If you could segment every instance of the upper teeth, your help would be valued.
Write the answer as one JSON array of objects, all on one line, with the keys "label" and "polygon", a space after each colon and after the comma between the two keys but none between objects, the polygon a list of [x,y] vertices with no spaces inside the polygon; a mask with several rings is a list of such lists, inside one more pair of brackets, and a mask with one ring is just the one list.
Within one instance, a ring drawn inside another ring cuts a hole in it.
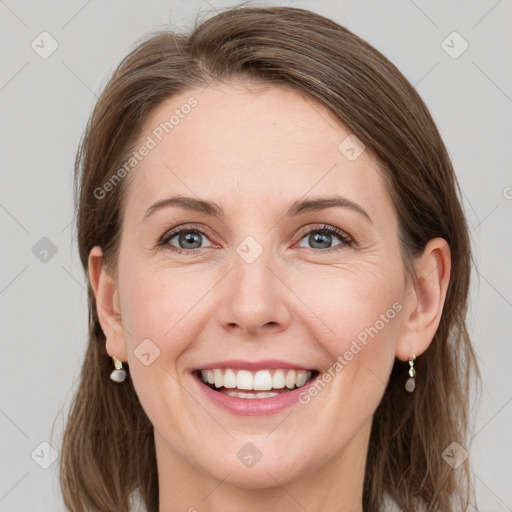
[{"label": "upper teeth", "polygon": [[202,381],[213,384],[218,388],[222,387],[229,388],[235,388],[247,390],[261,390],[280,389],[286,387],[290,389],[303,386],[310,378],[312,374],[312,371],[296,370],[285,370],[281,369],[273,370],[261,370],[256,372],[252,372],[247,370],[221,369],[214,369],[210,370],[201,370]]}]

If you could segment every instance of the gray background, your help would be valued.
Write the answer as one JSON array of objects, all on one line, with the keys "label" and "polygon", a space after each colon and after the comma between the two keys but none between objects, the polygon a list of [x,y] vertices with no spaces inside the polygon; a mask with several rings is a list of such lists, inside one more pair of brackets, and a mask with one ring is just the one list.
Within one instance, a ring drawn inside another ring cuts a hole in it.
[{"label": "gray background", "polygon": [[[0,511],[64,511],[58,484],[58,461],[53,462],[49,442],[58,454],[64,419],[75,386],[87,340],[85,281],[76,250],[73,232],[72,170],[76,148],[93,106],[110,73],[138,39],[150,30],[167,27],[188,28],[199,10],[212,11],[238,2],[81,0],[35,2],[0,0],[0,53],[1,170],[0,211],[2,246],[0,272],[1,342],[0,373]],[[263,5],[290,5],[309,9],[328,16],[364,38],[395,63],[417,89],[429,107],[448,148],[462,188],[478,270],[474,269],[469,324],[483,373],[483,396],[475,412],[475,435],[469,452],[477,485],[478,505],[486,512],[512,511],[512,435],[512,379],[510,375],[512,316],[510,220],[512,207],[511,138],[512,86],[510,65],[512,6],[511,0],[488,0],[476,2],[409,0],[384,1],[296,1],[288,2],[258,2]],[[59,43],[56,51],[44,60],[30,45],[45,30]],[[458,53],[464,43],[456,37],[443,41],[456,30],[470,46],[455,59],[445,51],[447,43]]]}]

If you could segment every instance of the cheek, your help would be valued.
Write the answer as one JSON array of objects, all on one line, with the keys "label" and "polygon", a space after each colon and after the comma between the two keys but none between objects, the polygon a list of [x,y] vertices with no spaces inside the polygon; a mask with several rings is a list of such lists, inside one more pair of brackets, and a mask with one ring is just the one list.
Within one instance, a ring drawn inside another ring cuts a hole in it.
[{"label": "cheek", "polygon": [[166,424],[169,428],[178,429],[179,420],[168,411],[167,407],[170,403],[178,410],[184,410],[184,397],[177,369],[181,354],[187,350],[195,336],[190,320],[194,312],[189,298],[183,294],[183,283],[177,278],[162,270],[142,268],[137,272],[135,267],[131,267],[131,274],[126,274],[125,285],[123,291],[124,301],[122,305],[123,323],[126,328],[125,337],[127,345],[128,360],[133,383],[140,401],[148,416],[155,425]]},{"label": "cheek", "polygon": [[[393,306],[401,295],[401,283],[397,272],[384,268],[377,262],[367,261],[349,265],[345,268],[331,265],[313,271],[304,267],[292,272],[284,272],[284,280],[293,283],[293,298],[286,291],[282,291],[282,301],[288,301],[298,323],[311,331],[311,336],[334,358],[350,349],[352,340],[365,341],[384,338],[379,334],[387,334],[395,316]],[[131,338],[129,344],[133,350],[143,341],[149,339],[156,344],[167,362],[172,362],[200,332],[207,322],[211,320],[211,287],[218,279],[217,273],[208,271],[199,271],[193,266],[178,269],[159,264],[153,267],[132,264],[123,275],[122,308],[124,323]]]},{"label": "cheek", "polygon": [[334,358],[350,349],[353,341],[358,341],[361,346],[369,346],[369,340],[375,340],[374,346],[393,336],[402,306],[399,301],[402,296],[402,283],[398,272],[390,272],[375,265],[364,269],[350,268],[331,268],[323,274],[317,272],[309,276],[305,273],[301,273],[300,278],[296,280],[294,291],[303,304],[300,308],[304,311],[302,318],[311,318],[310,327],[313,338],[319,341],[327,352]]},{"label": "cheek", "polygon": [[124,301],[122,305],[123,321],[126,328],[127,347],[136,357],[144,350],[150,353],[156,364],[172,369],[179,355],[186,347],[193,335],[190,319],[194,316],[194,304],[198,302],[204,294],[205,283],[199,287],[185,277],[159,269],[134,269],[125,282],[125,286],[123,290]]},{"label": "cheek", "polygon": [[[353,429],[358,428],[377,406],[385,389],[395,357],[395,343],[402,321],[402,283],[399,273],[376,266],[351,271],[339,269],[337,275],[332,273],[324,279],[315,278],[310,284],[316,283],[315,292],[307,294],[308,305],[315,314],[309,325],[310,332],[322,351],[327,354],[331,363],[324,370],[325,381],[330,390],[327,394],[319,393],[328,401],[333,400],[337,403],[343,403],[344,407],[338,411],[334,408],[332,424],[340,422],[353,422]],[[298,291],[302,298],[306,297],[306,287]],[[366,406],[361,408],[363,402]]]}]

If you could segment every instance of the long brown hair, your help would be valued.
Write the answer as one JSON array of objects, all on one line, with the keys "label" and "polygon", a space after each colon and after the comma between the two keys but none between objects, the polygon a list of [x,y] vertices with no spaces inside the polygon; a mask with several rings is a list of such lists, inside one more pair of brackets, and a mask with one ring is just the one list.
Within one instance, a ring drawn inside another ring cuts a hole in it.
[{"label": "long brown hair", "polygon": [[[78,150],[75,165],[76,228],[79,252],[84,271],[88,276],[88,254],[96,244],[102,247],[107,268],[115,272],[121,234],[125,193],[129,180],[123,179],[102,199],[96,191],[115,175],[132,152],[143,123],[163,101],[179,93],[217,81],[240,80],[285,85],[326,105],[377,157],[398,215],[400,240],[404,264],[413,273],[414,261],[431,238],[442,237],[449,243],[452,259],[451,275],[439,328],[428,350],[416,360],[416,390],[412,395],[403,390],[407,364],[396,359],[385,394],[374,415],[365,473],[363,501],[364,512],[377,512],[387,494],[405,512],[466,510],[474,494],[468,458],[455,470],[443,459],[443,452],[454,442],[469,451],[471,382],[481,377],[466,326],[467,303],[472,260],[467,225],[461,202],[461,194],[450,159],[436,126],[420,96],[398,69],[371,45],[334,21],[309,11],[297,8],[247,6],[245,1],[200,22],[198,18],[189,34],[163,30],[146,36],[119,64],[94,108]],[[137,488],[149,512],[158,510],[158,479],[152,426],[139,401],[129,374],[122,386],[109,380],[113,362],[105,350],[105,337],[98,320],[95,297],[89,283],[89,340],[78,386],[66,423],[60,459],[60,482],[65,504],[72,511],[129,512],[129,495]]]}]

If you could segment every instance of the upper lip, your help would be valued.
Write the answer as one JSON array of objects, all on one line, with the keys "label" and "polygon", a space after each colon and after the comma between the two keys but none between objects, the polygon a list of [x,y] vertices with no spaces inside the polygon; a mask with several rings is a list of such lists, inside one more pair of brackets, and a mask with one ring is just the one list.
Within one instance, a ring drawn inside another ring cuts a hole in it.
[{"label": "upper lip", "polygon": [[219,369],[242,369],[252,371],[271,369],[296,369],[300,370],[313,371],[314,369],[295,363],[277,360],[246,361],[242,360],[228,360],[226,361],[222,361],[205,364],[194,369],[196,370]]}]

